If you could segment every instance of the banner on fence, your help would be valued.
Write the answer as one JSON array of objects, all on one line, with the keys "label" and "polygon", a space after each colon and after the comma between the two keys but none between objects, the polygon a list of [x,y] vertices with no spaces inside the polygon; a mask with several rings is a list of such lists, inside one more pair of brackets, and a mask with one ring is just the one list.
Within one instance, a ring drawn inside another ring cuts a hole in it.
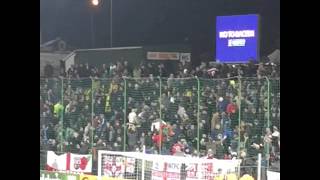
[{"label": "banner on fence", "polygon": [[279,172],[267,171],[267,180],[280,180],[280,173]]},{"label": "banner on fence", "polygon": [[101,166],[98,171],[100,172],[102,176],[110,178],[114,178],[119,179],[123,178],[127,176],[132,177],[136,174],[136,159],[131,157],[115,156],[114,155],[102,154],[101,161]]},{"label": "banner on fence", "polygon": [[152,180],[180,180],[181,163],[167,163],[163,161],[159,161],[157,162],[153,162],[152,171]]},{"label": "banner on fence", "polygon": [[152,176],[151,180],[162,180],[163,178],[165,163],[164,161],[155,161],[157,162],[153,162],[152,165]]},{"label": "banner on fence", "polygon": [[185,164],[186,176],[186,180],[193,180],[198,179],[198,174],[199,176],[198,169],[198,164],[196,163],[187,163],[189,164]]},{"label": "banner on fence", "polygon": [[69,171],[79,173],[91,173],[92,171],[92,155],[88,154],[84,155],[69,153],[65,153],[61,155],[57,155],[52,151],[48,151],[47,154],[47,162],[46,169],[49,171]]},{"label": "banner on fence", "polygon": [[198,170],[200,177],[201,180],[206,180],[213,179],[214,176],[213,171],[213,163],[200,163],[199,166],[199,170]]},{"label": "banner on fence", "polygon": [[126,167],[125,172],[127,173],[134,174],[135,172],[135,165],[136,161],[135,158],[127,158],[129,157],[125,158],[125,169]]},{"label": "banner on fence", "polygon": [[65,171],[67,168],[67,154],[56,155],[55,152],[51,151],[47,151],[47,160],[46,169],[49,171]]},{"label": "banner on fence", "polygon": [[182,163],[165,163],[165,171],[166,169],[165,175],[165,179],[168,180],[180,180],[181,164]]},{"label": "banner on fence", "polygon": [[237,171],[238,165],[238,161],[230,160],[215,160],[215,161],[204,163],[185,163],[185,170],[182,170],[182,163],[170,163],[163,161],[157,161],[153,162],[152,171],[152,180],[180,180],[182,174],[185,174],[185,180],[193,180],[198,179],[203,180],[212,179],[216,176],[221,175],[221,176],[234,175]]},{"label": "banner on fence", "polygon": [[91,173],[92,169],[92,155],[85,155],[75,154],[71,153],[70,156],[70,171],[75,172]]},{"label": "banner on fence", "polygon": [[103,158],[103,162],[104,166],[103,171],[104,175],[108,177],[112,177],[123,178],[125,171],[124,167],[125,169],[124,159],[123,157],[111,156],[104,156]]},{"label": "banner on fence", "polygon": [[179,60],[180,58],[180,53],[176,52],[147,52],[147,59],[150,60]]}]

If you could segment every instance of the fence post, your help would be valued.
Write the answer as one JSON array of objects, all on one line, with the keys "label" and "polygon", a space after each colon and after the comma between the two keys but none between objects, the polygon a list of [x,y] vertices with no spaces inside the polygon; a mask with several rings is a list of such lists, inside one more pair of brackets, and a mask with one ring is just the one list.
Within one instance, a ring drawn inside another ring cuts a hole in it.
[{"label": "fence post", "polygon": [[160,76],[159,78],[159,110],[160,126],[160,130],[159,134],[160,138],[159,150],[159,154],[161,155],[162,145],[162,127],[161,129],[162,123],[162,112],[161,108],[162,100],[161,98],[162,94],[162,81]]},{"label": "fence post", "polygon": [[102,166],[102,152],[100,151],[98,151],[98,161],[97,159],[98,163],[97,169],[99,169],[97,171],[97,176],[98,174],[97,180],[102,180],[102,174],[101,169],[98,168],[103,167]]},{"label": "fence post", "polygon": [[61,114],[61,123],[62,127],[61,128],[62,131],[61,134],[62,132],[61,137],[61,152],[63,152],[64,142],[64,127],[63,129],[64,125],[64,108],[65,110],[64,105],[64,79],[65,78],[61,77],[61,104],[63,108]]},{"label": "fence post", "polygon": [[265,76],[267,83],[267,104],[268,102],[267,110],[268,114],[267,112],[267,126],[269,129],[270,125],[270,81],[268,77],[266,76]]},{"label": "fence post", "polygon": [[123,77],[124,83],[124,95],[123,93],[124,97],[124,113],[123,124],[124,122],[123,126],[124,128],[123,137],[123,151],[126,151],[126,139],[127,123],[126,119],[127,115],[127,92],[126,77]]},{"label": "fence post", "polygon": [[239,98],[238,96],[239,100],[239,106],[238,121],[238,127],[239,125],[238,129],[239,127],[238,132],[238,150],[237,154],[239,158],[240,157],[240,153],[241,137],[240,139],[241,135],[240,131],[241,127],[240,128],[241,124],[241,101],[242,103],[241,95],[242,97],[241,92],[242,88],[241,84],[242,86],[241,82],[241,78],[242,77],[238,76],[239,86],[238,94]]},{"label": "fence post", "polygon": [[[142,163],[142,171],[141,180],[144,180],[145,178],[145,161],[143,158]],[[144,144],[143,146],[142,153],[145,154],[146,154],[146,148]]]},{"label": "fence post", "polygon": [[[265,77],[267,81],[267,105],[268,103],[267,110],[267,128],[270,128],[270,105],[271,107],[270,100],[270,81],[268,77],[266,75]],[[267,143],[267,147],[266,151],[267,150],[265,158],[266,158],[267,165],[267,169],[269,169],[269,160],[270,152],[269,152],[270,150],[269,143]]]},{"label": "fence post", "polygon": [[196,75],[197,85],[197,105],[198,103],[197,108],[197,146],[198,158],[200,155],[200,125],[199,127],[200,123],[200,82],[198,77]]},{"label": "fence post", "polygon": [[258,167],[257,172],[257,180],[261,180],[261,153],[259,153],[258,156],[258,164],[257,169]]},{"label": "fence post", "polygon": [[93,131],[93,127],[94,111],[94,91],[93,84],[94,86],[93,78],[91,78],[91,125],[92,123],[91,127],[92,126],[90,131],[91,133],[91,138],[90,142],[91,140],[90,146],[91,144],[91,152],[93,148],[93,139],[94,141],[93,133],[94,135]]}]

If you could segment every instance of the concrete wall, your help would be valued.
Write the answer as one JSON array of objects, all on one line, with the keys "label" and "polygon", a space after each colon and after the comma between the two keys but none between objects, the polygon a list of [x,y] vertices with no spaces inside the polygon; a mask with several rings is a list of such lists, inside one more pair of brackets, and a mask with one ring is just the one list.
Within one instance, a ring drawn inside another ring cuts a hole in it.
[{"label": "concrete wall", "polygon": [[40,52],[40,76],[43,76],[44,74],[44,68],[46,64],[51,64],[54,68],[54,76],[58,76],[59,75],[60,61],[61,60],[66,56],[69,54],[65,53],[67,54],[61,53],[48,53]]}]

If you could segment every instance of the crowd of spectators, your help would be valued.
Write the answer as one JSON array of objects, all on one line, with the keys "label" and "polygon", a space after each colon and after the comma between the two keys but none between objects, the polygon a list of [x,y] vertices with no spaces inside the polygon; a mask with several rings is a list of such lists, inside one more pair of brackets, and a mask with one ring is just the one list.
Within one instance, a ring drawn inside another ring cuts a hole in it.
[{"label": "crowd of spectators", "polygon": [[[270,151],[270,165],[280,159],[280,64],[266,63],[255,64],[251,62],[239,65],[203,63],[193,68],[191,62],[183,61],[178,62],[178,69],[174,72],[169,72],[165,63],[144,62],[134,67],[129,67],[127,61],[108,64],[104,64],[100,67],[83,64],[75,65],[60,74],[65,78],[40,78],[40,136],[41,150],[66,151],[85,154],[98,149],[123,151],[125,137],[127,151],[140,151],[145,144],[147,153],[157,153],[184,156],[200,156],[206,158],[231,159],[237,157],[244,158],[244,165],[253,163],[250,157],[256,157],[259,152],[265,152],[268,147]],[[268,90],[266,76],[270,78],[270,98],[268,101]],[[194,77],[200,78],[199,101],[198,105],[198,90],[197,81]],[[235,76],[241,77],[241,97],[239,97],[240,82]],[[197,140],[200,141],[200,152],[197,151]],[[267,127],[268,115],[270,115],[270,126]],[[127,77],[126,88],[122,77]],[[270,110],[268,114],[268,102],[270,102]],[[200,136],[198,140],[198,127]],[[239,112],[241,117],[239,122]]]},{"label": "crowd of spectators", "polygon": [[139,65],[132,67],[128,65],[128,61],[120,61],[116,63],[104,64],[100,66],[92,66],[87,63],[85,64],[76,64],[72,65],[69,69],[65,71],[62,68],[60,75],[67,78],[76,79],[86,78],[90,77],[107,78],[120,78],[124,76],[129,77],[133,77],[138,78],[143,77],[147,77],[151,74],[155,77],[159,76],[163,77],[167,77],[172,76],[176,78],[195,77],[195,76],[205,78],[225,78],[238,76],[245,77],[256,77],[261,78],[267,76],[271,78],[275,78],[280,77],[280,64],[271,63],[263,63],[255,64],[253,60],[246,64],[223,64],[212,62],[203,62],[197,66],[193,66],[190,61],[180,61],[177,66],[177,67],[173,72],[169,72],[170,68],[167,67],[172,65],[172,63],[164,62],[150,62],[142,61]]}]

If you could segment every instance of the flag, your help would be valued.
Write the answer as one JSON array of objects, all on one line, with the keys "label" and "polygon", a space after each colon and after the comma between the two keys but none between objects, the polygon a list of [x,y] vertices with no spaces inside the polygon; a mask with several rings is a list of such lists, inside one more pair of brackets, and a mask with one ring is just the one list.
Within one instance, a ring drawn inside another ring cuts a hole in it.
[{"label": "flag", "polygon": [[86,154],[88,155],[75,154],[71,153],[70,156],[69,170],[73,172],[91,173],[92,167],[92,155]]},{"label": "flag", "polygon": [[48,151],[47,154],[47,160],[46,169],[49,171],[63,171],[67,170],[67,154],[57,155],[52,151]]},{"label": "flag", "polygon": [[153,162],[152,171],[152,180],[180,180],[181,163],[167,163],[163,161],[159,161],[161,162]]},{"label": "flag", "polygon": [[86,154],[88,155],[83,155],[70,153],[66,153],[61,155],[57,155],[52,151],[48,151],[47,154],[47,160],[46,169],[49,171],[69,171],[77,173],[91,173],[92,171],[92,155]]},{"label": "flag", "polygon": [[103,170],[104,176],[110,177],[123,178],[125,171],[124,157],[112,156],[108,156],[108,155],[104,157],[103,160],[102,164],[104,165]]}]

